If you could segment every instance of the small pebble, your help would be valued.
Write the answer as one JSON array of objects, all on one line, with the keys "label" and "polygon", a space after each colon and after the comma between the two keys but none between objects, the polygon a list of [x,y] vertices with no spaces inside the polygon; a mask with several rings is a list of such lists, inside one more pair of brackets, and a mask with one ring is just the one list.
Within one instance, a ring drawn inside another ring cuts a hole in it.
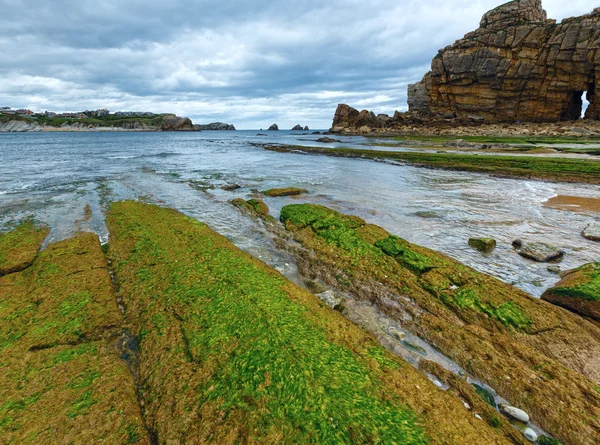
[{"label": "small pebble", "polygon": [[538,437],[534,430],[530,428],[526,428],[523,433],[525,438],[531,442],[536,442],[538,438]]},{"label": "small pebble", "polygon": [[525,423],[529,423],[529,415],[524,411],[512,406],[505,404],[499,404],[498,407],[501,413],[506,416]]}]

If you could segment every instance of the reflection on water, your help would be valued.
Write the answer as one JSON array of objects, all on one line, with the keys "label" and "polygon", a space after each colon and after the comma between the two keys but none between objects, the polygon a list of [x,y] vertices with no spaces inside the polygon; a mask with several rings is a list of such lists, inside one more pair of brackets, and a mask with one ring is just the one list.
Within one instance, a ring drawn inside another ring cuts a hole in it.
[{"label": "reflection on water", "polygon": [[[379,162],[272,152],[252,146],[250,142],[266,142],[319,145],[313,142],[318,136],[287,132],[273,132],[266,136],[257,136],[255,131],[189,133],[48,133],[0,135],[0,226],[5,228],[13,221],[30,215],[52,226],[50,241],[62,239],[73,232],[86,204],[90,204],[94,217],[89,221],[79,223],[80,229],[96,231],[104,241],[108,238],[102,212],[110,200],[139,198],[172,206],[208,224],[242,248],[277,268],[292,279],[296,275],[292,260],[275,248],[260,226],[242,215],[227,203],[231,198],[248,196],[271,187],[300,186],[311,190],[309,195],[296,198],[266,198],[273,214],[277,216],[282,206],[294,202],[314,202],[360,216],[408,240],[446,253],[469,265],[514,284],[536,296],[559,278],[547,271],[547,265],[530,262],[517,255],[510,243],[517,238],[554,244],[567,252],[561,268],[568,269],[600,258],[600,244],[581,238],[580,231],[598,215],[590,212],[569,212],[543,205],[547,200],[558,195],[600,198],[600,188],[596,186],[565,184],[495,178],[480,174],[437,171]],[[485,257],[467,245],[468,238],[475,236],[494,237],[499,246]],[[343,146],[360,146],[364,138],[343,138]],[[240,189],[228,192],[220,187],[238,184]],[[418,212],[429,212],[425,218]]]}]

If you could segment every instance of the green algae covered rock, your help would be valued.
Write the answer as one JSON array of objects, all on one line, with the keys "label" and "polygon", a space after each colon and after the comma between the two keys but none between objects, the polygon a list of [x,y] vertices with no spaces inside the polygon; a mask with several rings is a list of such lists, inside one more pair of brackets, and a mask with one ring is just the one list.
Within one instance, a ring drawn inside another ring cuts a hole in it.
[{"label": "green algae covered rock", "polygon": [[491,238],[470,238],[468,242],[469,246],[470,246],[481,252],[488,253],[496,247],[496,241]]},{"label": "green algae covered rock", "polygon": [[566,274],[559,283],[549,289],[542,295],[542,299],[580,314],[594,319],[600,322],[600,263],[590,263],[571,271]]},{"label": "green algae covered rock", "polygon": [[36,227],[32,221],[28,220],[19,225],[16,229],[8,233],[0,234],[0,276],[19,271],[29,267],[32,263],[49,231],[47,227]]},{"label": "green algae covered rock", "polygon": [[[407,242],[361,220],[318,205],[296,204],[283,207],[280,218],[293,240],[285,245],[295,257],[301,273],[310,279],[323,281],[332,286],[374,303],[389,316],[401,322],[404,329],[421,337],[442,353],[459,363],[469,373],[494,389],[513,404],[523,407],[542,428],[567,443],[594,445],[600,441],[600,421],[597,414],[600,403],[600,393],[595,392],[593,383],[600,379],[600,329],[595,325],[543,301],[531,297],[518,289],[488,275],[480,273],[443,254]],[[411,252],[412,262],[404,261],[404,249]],[[556,398],[570,400],[568,405],[556,405]],[[496,416],[486,416],[491,424],[499,424]]]},{"label": "green algae covered rock", "polygon": [[289,187],[287,188],[276,188],[267,190],[262,193],[266,196],[272,197],[295,196],[307,193],[308,191],[302,188]]},{"label": "green algae covered rock", "polygon": [[206,226],[175,211],[135,202],[122,202],[111,205],[107,222],[111,233],[109,255],[114,265],[119,297],[124,303],[126,320],[140,340],[140,392],[145,408],[146,422],[161,443],[336,443],[471,444],[483,441],[492,444],[509,443],[500,432],[483,424],[463,408],[459,400],[439,390],[421,373],[387,351],[372,338],[311,294],[292,283],[280,274],[237,248]]},{"label": "green algae covered rock", "polygon": [[116,341],[121,334],[122,318],[116,302],[107,265],[96,234],[82,234],[70,239],[49,245],[33,262],[27,270],[0,277],[0,393],[0,441],[4,444],[44,444],[59,443],[90,444],[94,443],[121,444],[133,443],[149,444],[136,394],[134,380],[126,364],[119,356]]}]

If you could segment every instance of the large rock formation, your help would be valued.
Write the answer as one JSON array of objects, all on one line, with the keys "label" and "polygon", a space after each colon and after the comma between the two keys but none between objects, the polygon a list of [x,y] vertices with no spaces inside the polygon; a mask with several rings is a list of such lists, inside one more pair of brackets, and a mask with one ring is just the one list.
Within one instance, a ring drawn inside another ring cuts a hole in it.
[{"label": "large rock formation", "polygon": [[197,130],[206,131],[232,131],[236,130],[235,125],[220,122],[216,122],[214,123],[195,125],[194,126]]},{"label": "large rock formation", "polygon": [[189,118],[185,118],[179,117],[175,115],[166,115],[163,119],[161,127],[161,131],[198,131],[195,127],[192,122]]},{"label": "large rock formation", "polygon": [[516,0],[493,9],[483,16],[479,29],[466,35],[452,45],[441,50],[433,60],[431,70],[420,83],[408,86],[409,111],[433,114],[450,114],[460,118],[474,118],[492,122],[555,122],[561,120],[576,120],[582,116],[582,97],[585,93],[590,105],[585,113],[586,119],[600,119],[600,101],[594,91],[600,80],[600,7],[588,15],[566,19],[558,24],[553,20],[548,20],[540,0]]}]

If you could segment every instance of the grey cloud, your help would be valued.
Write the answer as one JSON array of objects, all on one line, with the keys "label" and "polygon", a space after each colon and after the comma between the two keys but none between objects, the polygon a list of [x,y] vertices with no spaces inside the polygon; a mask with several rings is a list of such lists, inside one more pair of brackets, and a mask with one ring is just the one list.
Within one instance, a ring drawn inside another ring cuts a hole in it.
[{"label": "grey cloud", "polygon": [[[50,2],[17,0],[0,0],[0,104],[40,109],[75,110],[97,106],[118,109],[147,109],[188,115],[198,121],[225,120],[243,128],[264,126],[276,120],[285,127],[297,122],[323,128],[329,125],[337,102],[344,102],[389,113],[406,107],[406,85],[421,78],[436,51],[476,27],[482,14],[501,2],[492,0],[442,2],[434,0],[396,2],[391,0],[273,1],[207,1],[107,0],[100,2],[67,0]],[[593,8],[587,1],[576,0],[566,3],[556,0],[546,0],[545,4],[550,16],[557,18],[585,13]]]}]

